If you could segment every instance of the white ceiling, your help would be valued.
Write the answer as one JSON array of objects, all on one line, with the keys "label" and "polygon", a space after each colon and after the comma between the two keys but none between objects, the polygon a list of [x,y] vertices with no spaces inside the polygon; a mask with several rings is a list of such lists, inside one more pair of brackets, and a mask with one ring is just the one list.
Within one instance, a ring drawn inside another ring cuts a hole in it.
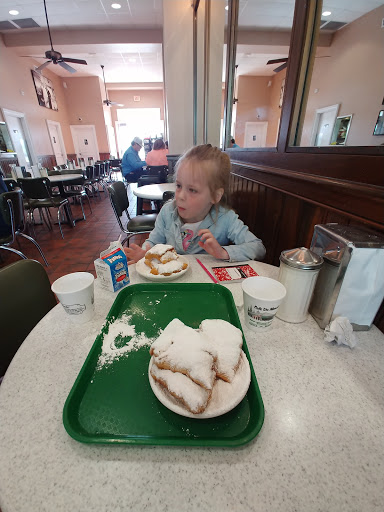
[{"label": "white ceiling", "polygon": [[[110,84],[127,83],[158,83],[163,81],[161,36],[162,26],[162,0],[114,0],[122,5],[117,11],[111,7],[113,0],[46,0],[48,16],[51,29],[54,48],[66,57],[79,58],[87,61],[88,66],[74,65],[78,73],[71,75],[59,66],[49,65],[50,70],[63,77],[102,76],[101,63],[105,66],[106,81]],[[6,44],[12,45],[17,54],[34,57],[38,66],[47,60],[43,57],[46,50],[50,49],[45,17],[43,0],[0,0],[0,22],[31,18],[43,28],[1,30]],[[294,0],[240,0],[239,21],[239,29],[244,30],[258,29],[276,36],[281,31],[288,31],[292,25]],[[266,66],[266,60],[287,57],[288,48],[286,44],[270,44],[266,46],[239,44],[237,53],[238,75],[272,75],[274,66]],[[329,10],[333,13],[327,19],[349,23],[382,4],[383,0],[324,0],[324,10]],[[135,30],[146,31],[147,41],[129,42],[130,36]],[[19,14],[15,16],[8,14],[11,9],[19,10]],[[227,0],[220,0],[224,8]]]}]

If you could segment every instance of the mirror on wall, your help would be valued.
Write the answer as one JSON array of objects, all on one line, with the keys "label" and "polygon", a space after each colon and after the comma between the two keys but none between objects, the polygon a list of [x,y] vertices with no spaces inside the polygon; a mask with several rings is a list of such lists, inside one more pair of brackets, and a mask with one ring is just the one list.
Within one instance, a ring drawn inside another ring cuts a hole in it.
[{"label": "mirror on wall", "polygon": [[294,10],[295,0],[288,0],[283,2],[254,0],[252,2],[239,0],[239,4],[236,55],[233,91],[231,132],[234,143],[230,143],[229,147],[253,148],[276,147],[285,88],[285,82]]},{"label": "mirror on wall", "polygon": [[383,28],[384,6],[382,0],[371,1],[356,0],[352,5],[340,0],[324,0],[318,19],[316,30],[312,72],[307,78],[307,101],[300,120],[300,129],[294,145],[308,147],[369,146],[376,146],[384,144],[384,132],[376,128],[384,103],[384,76],[382,63],[384,48]]}]

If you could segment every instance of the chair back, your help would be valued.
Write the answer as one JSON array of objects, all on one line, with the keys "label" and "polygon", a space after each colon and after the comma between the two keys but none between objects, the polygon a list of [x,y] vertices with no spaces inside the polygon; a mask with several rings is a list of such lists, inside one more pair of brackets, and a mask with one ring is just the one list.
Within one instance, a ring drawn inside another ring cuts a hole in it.
[{"label": "chair back", "polygon": [[94,166],[94,179],[99,179],[101,175],[101,164],[99,163],[95,163]]},{"label": "chair back", "polygon": [[56,300],[51,288],[50,282],[43,266],[38,261],[25,259],[9,265],[0,270],[0,310],[4,319],[1,326],[2,334],[2,341],[0,345],[0,376],[4,375],[11,361],[24,340],[41,319],[56,305]]},{"label": "chair back", "polygon": [[156,184],[163,183],[162,179],[158,176],[155,176],[143,175],[138,178],[138,187],[145,186],[143,185]]},{"label": "chair back", "polygon": [[10,226],[10,230],[12,229],[13,233],[16,231],[23,231],[24,227],[24,211],[22,190],[18,188],[13,191],[8,192],[1,194],[1,212],[6,223]]},{"label": "chair back", "polygon": [[112,207],[119,222],[121,222],[120,218],[123,212],[128,210],[129,202],[126,189],[124,183],[120,181],[116,181],[109,186],[108,187],[109,194]]},{"label": "chair back", "polygon": [[121,163],[121,159],[112,159],[108,162],[110,163],[110,167],[113,168],[119,168]]},{"label": "chair back", "polygon": [[52,197],[51,186],[48,178],[32,178],[30,179],[19,179],[18,182],[25,195],[29,199],[46,199]]},{"label": "chair back", "polygon": [[5,182],[6,185],[8,189],[8,191],[11,191],[17,188],[19,188],[19,185],[16,180],[7,178]]},{"label": "chair back", "polygon": [[86,166],[86,177],[88,180],[92,180],[94,177],[94,167],[93,165],[90,165]]},{"label": "chair back", "polygon": [[171,191],[165,191],[163,194],[163,202],[166,202],[173,199],[175,196],[175,192]]},{"label": "chair back", "polygon": [[160,166],[147,166],[147,168],[144,175],[157,176],[163,180],[163,182],[167,182],[166,181],[168,170],[168,166],[164,165]]}]

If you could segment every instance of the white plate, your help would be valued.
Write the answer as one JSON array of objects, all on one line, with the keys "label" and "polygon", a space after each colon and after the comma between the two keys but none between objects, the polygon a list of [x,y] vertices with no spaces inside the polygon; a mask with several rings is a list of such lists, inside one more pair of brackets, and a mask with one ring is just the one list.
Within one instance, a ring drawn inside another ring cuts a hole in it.
[{"label": "white plate", "polygon": [[182,263],[186,263],[188,265],[187,268],[177,273],[174,273],[168,276],[160,275],[155,275],[150,273],[150,269],[144,262],[145,258],[143,258],[136,263],[136,269],[139,275],[149,280],[162,282],[163,281],[171,281],[177,279],[183,275],[187,272],[189,268],[189,264],[187,259],[179,254],[179,259]]},{"label": "white plate", "polygon": [[183,416],[198,419],[206,419],[220,416],[230,411],[240,403],[246,394],[250,385],[251,375],[249,363],[244,352],[242,350],[240,365],[231,384],[220,379],[217,379],[214,385],[210,402],[204,412],[199,414],[193,414],[183,407],[161,386],[154,380],[150,373],[153,362],[153,356],[150,360],[148,374],[151,387],[155,395],[164,406],[176,413]]}]

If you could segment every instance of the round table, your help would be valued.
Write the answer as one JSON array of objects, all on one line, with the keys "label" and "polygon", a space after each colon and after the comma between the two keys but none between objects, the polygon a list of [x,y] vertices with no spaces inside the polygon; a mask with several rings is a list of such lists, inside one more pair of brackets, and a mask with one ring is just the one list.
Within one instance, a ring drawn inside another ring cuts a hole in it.
[{"label": "round table", "polygon": [[[62,414],[65,401],[113,302],[117,295],[101,289],[96,280],[95,293],[96,314],[92,322],[78,326],[72,325],[60,304],[52,309],[28,336],[15,356],[0,387],[0,506],[3,512],[65,512],[69,510],[94,512],[143,511],[190,511],[283,512],[348,511],[381,512],[383,500],[384,416],[384,335],[374,326],[367,332],[356,332],[357,346],[353,349],[324,342],[322,331],[311,316],[302,324],[288,324],[275,317],[270,331],[258,334],[248,330],[244,325],[241,282],[234,282],[224,285],[232,291],[265,407],[265,417],[262,429],[253,441],[240,448],[205,448],[82,444],[69,437],[63,426]],[[190,268],[178,282],[212,282],[193,256],[187,256]],[[279,269],[253,260],[250,265],[261,275],[276,278]],[[131,283],[147,282],[130,265]],[[218,262],[209,256],[197,255],[207,268]]]},{"label": "round table", "polygon": [[162,201],[164,192],[168,191],[172,192],[176,191],[176,183],[161,183],[159,184],[153,184],[135,188],[133,189],[133,193],[137,198],[137,215],[141,215],[143,212],[142,208],[143,206],[143,199],[146,199],[156,201]]}]

